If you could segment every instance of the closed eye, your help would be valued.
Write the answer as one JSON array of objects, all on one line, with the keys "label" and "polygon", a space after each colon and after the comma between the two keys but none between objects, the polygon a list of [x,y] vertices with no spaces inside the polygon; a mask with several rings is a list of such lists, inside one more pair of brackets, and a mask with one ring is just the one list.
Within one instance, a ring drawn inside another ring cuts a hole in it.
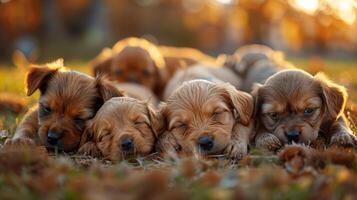
[{"label": "closed eye", "polygon": [[99,136],[98,140],[99,142],[103,140],[105,138],[111,135],[111,132],[109,131],[105,131]]},{"label": "closed eye", "polygon": [[171,129],[172,130],[176,129],[187,128],[187,125],[185,123],[179,122],[180,123],[176,123]]},{"label": "closed eye", "polygon": [[228,111],[226,110],[218,109],[220,110],[217,110],[214,112],[212,114],[213,117],[217,116],[226,112]]}]

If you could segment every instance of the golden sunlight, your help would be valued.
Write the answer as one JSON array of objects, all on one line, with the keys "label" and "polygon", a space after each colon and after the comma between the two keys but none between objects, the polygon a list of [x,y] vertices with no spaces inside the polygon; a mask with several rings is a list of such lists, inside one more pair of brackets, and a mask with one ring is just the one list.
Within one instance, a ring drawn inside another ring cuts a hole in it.
[{"label": "golden sunlight", "polygon": [[292,4],[292,6],[299,10],[303,10],[302,11],[307,13],[308,14],[314,14],[317,10],[319,7],[319,0],[290,0],[292,1],[288,1]]},{"label": "golden sunlight", "polygon": [[350,25],[352,25],[355,21],[356,17],[356,13],[354,9],[355,9],[353,5],[354,3],[354,1],[352,0],[343,0],[339,1],[334,1],[335,3],[335,7],[337,11],[337,15],[346,23]]},{"label": "golden sunlight", "polygon": [[215,0],[219,3],[224,4],[230,4],[235,0]]}]

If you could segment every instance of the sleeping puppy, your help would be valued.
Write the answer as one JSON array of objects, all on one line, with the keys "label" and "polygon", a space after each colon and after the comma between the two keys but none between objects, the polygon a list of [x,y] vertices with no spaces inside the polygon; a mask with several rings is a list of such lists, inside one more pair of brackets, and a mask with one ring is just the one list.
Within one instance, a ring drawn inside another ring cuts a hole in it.
[{"label": "sleeping puppy", "polygon": [[164,100],[168,99],[171,94],[179,87],[185,82],[188,81],[198,79],[207,80],[211,82],[220,83],[228,82],[232,84],[236,88],[240,87],[240,80],[230,69],[222,67],[198,63],[189,68],[179,70],[175,74],[170,80],[167,84],[164,93]]},{"label": "sleeping puppy", "polygon": [[167,129],[158,142],[158,149],[167,153],[172,152],[183,152],[188,154],[195,153],[200,153],[204,155],[223,154],[227,154],[232,158],[239,158],[247,153],[247,147],[251,135],[253,107],[253,98],[247,93],[236,90],[233,86],[228,83],[215,83],[204,80],[195,80],[186,82],[173,93],[161,107],[161,112],[166,123]]},{"label": "sleeping puppy", "polygon": [[165,68],[165,61],[157,47],[155,45],[144,39],[138,38],[128,38],[118,41],[111,50],[108,49],[103,51],[97,58],[92,61],[93,72],[96,74],[106,74],[112,81],[116,81],[121,83],[126,82],[141,84],[158,94],[159,94],[167,77],[167,72]]},{"label": "sleeping puppy", "polygon": [[140,155],[146,155],[152,152],[156,140],[163,130],[163,123],[161,114],[155,111],[148,103],[129,97],[116,97],[106,102],[91,121],[86,130],[82,139],[82,143],[85,143],[79,151],[81,153],[85,153],[96,156],[101,155],[106,159],[116,161]]},{"label": "sleeping puppy", "polygon": [[356,138],[346,123],[343,113],[346,104],[347,94],[344,87],[333,83],[321,74],[313,76],[301,70],[284,70],[272,76],[266,81],[264,85],[258,86],[253,92],[256,105],[255,113],[257,121],[256,128],[257,134],[255,138],[256,147],[266,149],[275,150],[284,144],[291,143],[303,143],[308,144],[314,142],[318,137],[322,137],[330,144],[341,146],[354,146],[356,143]]},{"label": "sleeping puppy", "polygon": [[242,80],[240,89],[247,92],[251,92],[253,87],[254,83],[258,83],[263,84],[267,78],[281,70],[286,69],[293,68],[292,64],[284,60],[284,55],[281,51],[276,51],[267,46],[253,44],[255,45],[248,45],[240,47],[234,54],[233,56],[227,56],[223,59],[220,60],[224,60],[224,65],[234,71]]},{"label": "sleeping puppy", "polygon": [[77,150],[79,146],[81,136],[87,121],[92,118],[103,103],[110,98],[118,96],[122,96],[122,93],[118,90],[108,81],[100,77],[94,78],[79,72],[67,70],[63,67],[63,60],[58,60],[57,62],[41,66],[35,65],[30,66],[26,75],[25,83],[28,96],[32,95],[36,90],[40,90],[40,96],[39,103],[27,113],[23,120],[19,125],[13,138],[5,141],[5,147],[16,147],[36,144],[45,146],[49,149],[57,148],[62,151],[68,152]]}]

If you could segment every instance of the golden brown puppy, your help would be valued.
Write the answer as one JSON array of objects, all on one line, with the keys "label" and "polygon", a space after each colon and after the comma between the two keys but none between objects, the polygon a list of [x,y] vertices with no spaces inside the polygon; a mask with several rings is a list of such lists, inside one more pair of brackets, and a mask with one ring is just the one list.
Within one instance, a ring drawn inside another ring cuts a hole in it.
[{"label": "golden brown puppy", "polygon": [[93,69],[95,74],[106,74],[112,81],[116,81],[121,83],[125,82],[129,82],[141,84],[158,94],[161,92],[163,85],[167,78],[167,73],[165,67],[165,61],[157,47],[155,45],[144,39],[131,37],[121,40],[115,44],[111,51],[108,49],[104,51],[94,60],[92,62]]},{"label": "golden brown puppy", "polygon": [[129,97],[116,97],[106,102],[97,113],[95,117],[85,131],[86,137],[91,138],[91,141],[86,138],[83,140],[88,142],[80,148],[80,152],[97,155],[96,148],[104,158],[115,161],[124,159],[131,156],[146,155],[152,152],[155,143],[158,137],[164,129],[163,122],[161,114],[157,112],[148,104],[142,101]]},{"label": "golden brown puppy", "polygon": [[18,146],[36,143],[40,145],[45,145],[48,149],[57,148],[66,152],[75,150],[79,147],[80,138],[85,127],[86,121],[92,118],[103,103],[107,100],[113,97],[122,95],[122,93],[118,90],[112,84],[101,77],[93,78],[87,75],[74,71],[68,71],[63,66],[62,59],[54,63],[41,66],[33,65],[29,67],[25,80],[27,93],[28,96],[32,95],[38,89],[41,93],[38,105],[28,112],[18,127],[13,138],[6,141],[5,146]]},{"label": "golden brown puppy", "polygon": [[168,152],[176,150],[188,153],[192,153],[199,152],[203,154],[227,154],[233,158],[239,158],[247,153],[247,147],[251,135],[253,107],[253,98],[247,93],[236,90],[233,86],[228,83],[215,83],[203,80],[196,80],[186,82],[173,93],[166,101],[161,110],[167,126],[167,132],[163,134],[159,142],[158,149]]},{"label": "golden brown puppy", "polygon": [[175,74],[166,85],[163,97],[165,100],[168,99],[171,94],[179,87],[185,82],[188,81],[198,79],[206,80],[217,83],[222,83],[227,82],[232,84],[236,88],[240,87],[240,80],[230,69],[222,67],[198,63],[189,68],[178,70]]},{"label": "golden brown puppy", "polygon": [[321,74],[313,76],[301,70],[283,70],[269,78],[264,85],[258,87],[252,92],[255,98],[256,106],[257,133],[255,141],[257,147],[272,150],[278,148],[283,144],[295,142],[308,144],[315,141],[319,137],[325,138],[328,143],[341,146],[352,146],[356,144],[356,138],[346,123],[343,113],[346,104],[347,94],[344,87],[333,83]]}]

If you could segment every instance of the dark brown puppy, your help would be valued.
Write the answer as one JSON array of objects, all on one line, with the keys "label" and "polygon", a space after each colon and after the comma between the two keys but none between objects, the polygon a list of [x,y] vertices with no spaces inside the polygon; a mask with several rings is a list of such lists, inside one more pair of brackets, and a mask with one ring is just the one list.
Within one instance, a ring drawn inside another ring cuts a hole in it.
[{"label": "dark brown puppy", "polygon": [[55,63],[42,66],[33,65],[29,67],[25,81],[28,96],[32,95],[36,90],[40,90],[41,94],[39,100],[39,104],[30,110],[19,125],[13,138],[6,141],[5,146],[18,146],[37,143],[37,144],[44,145],[48,148],[57,148],[66,152],[75,150],[78,148],[81,136],[86,124],[86,121],[92,118],[104,102],[109,99],[116,96],[122,96],[122,93],[118,90],[112,84],[101,77],[93,78],[87,75],[74,71],[67,71],[63,66],[63,61],[60,60]]},{"label": "dark brown puppy", "polygon": [[146,155],[152,152],[156,141],[159,136],[163,131],[164,127],[162,118],[160,113],[156,112],[152,106],[145,102],[129,97],[116,97],[106,102],[97,113],[94,119],[91,120],[85,132],[85,138],[91,138],[89,139],[84,139],[86,143],[81,147],[80,152],[92,155],[101,155],[106,159],[114,161],[120,160],[141,155]]},{"label": "dark brown puppy", "polygon": [[344,87],[333,83],[321,74],[313,76],[301,70],[284,70],[272,76],[267,80],[265,84],[256,88],[253,92],[256,104],[256,128],[257,133],[255,141],[257,147],[273,150],[287,143],[303,143],[308,144],[315,141],[319,137],[323,137],[331,144],[342,146],[352,146],[356,144],[356,138],[346,123],[343,113],[346,104],[347,94]]}]

